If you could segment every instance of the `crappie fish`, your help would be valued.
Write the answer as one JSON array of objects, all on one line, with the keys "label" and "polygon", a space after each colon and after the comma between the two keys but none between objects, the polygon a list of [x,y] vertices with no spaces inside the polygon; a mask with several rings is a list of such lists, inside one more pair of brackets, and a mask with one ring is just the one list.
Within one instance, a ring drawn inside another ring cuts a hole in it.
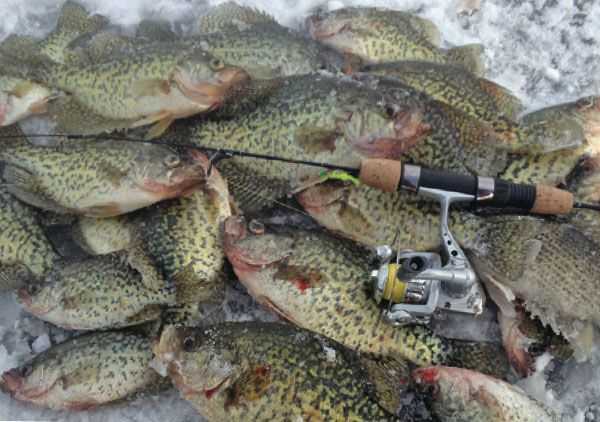
[{"label": "crappie fish", "polygon": [[[223,221],[232,214],[226,182],[214,167],[202,189],[185,198],[181,198],[161,204],[145,211],[140,218],[141,223],[134,230],[135,235],[139,236],[142,252],[150,261],[150,265],[165,279],[175,285],[178,304],[194,304],[219,298],[225,290],[221,274],[221,269],[225,261],[224,253],[222,249],[220,227]],[[209,162],[205,156],[195,153],[203,168],[208,171]]]},{"label": "crappie fish", "polygon": [[522,299],[527,310],[544,324],[551,326],[555,332],[563,335],[573,346],[576,358],[583,359],[587,357],[592,346],[595,327],[600,327],[600,305],[595,298],[597,290],[600,286],[600,263],[597,256],[600,246],[573,225],[556,222],[551,222],[533,218],[507,216],[485,219],[484,247],[471,249],[470,257],[478,274],[486,283],[499,284],[511,290],[517,297]]},{"label": "crappie fish", "polygon": [[523,109],[522,103],[506,89],[486,79],[477,77],[459,66],[420,61],[405,61],[364,66],[363,71],[373,74],[391,77],[427,94],[437,100],[450,105],[491,126],[496,134],[508,144],[515,145],[514,151],[530,155],[534,153],[540,154],[578,147],[585,141],[585,134],[581,122],[566,113],[559,117],[555,111],[550,115],[549,109],[540,110],[528,114],[518,122],[517,117]]},{"label": "crappie fish", "polygon": [[370,261],[373,256],[372,252],[352,242],[336,238],[324,232],[277,229],[266,230],[264,225],[254,219],[247,227],[243,219],[232,217],[225,222],[225,251],[238,277],[255,299],[287,320],[299,326],[329,337],[354,350],[382,355],[399,356],[420,366],[450,362],[504,376],[508,367],[499,348],[495,346],[442,339],[422,326],[396,327],[386,323],[381,318],[381,311],[369,290]]},{"label": "crappie fish", "polygon": [[312,37],[340,51],[355,54],[368,62],[375,63],[409,60],[417,60],[460,65],[477,75],[482,75],[485,70],[482,60],[483,46],[475,44],[445,50],[439,49],[439,32],[432,22],[405,12],[381,8],[355,8],[349,7],[310,16],[307,20],[307,26]]},{"label": "crappie fish", "polygon": [[[358,168],[361,159],[368,157],[400,158],[436,167],[478,171],[487,174],[493,173],[501,168],[505,154],[503,147],[491,131],[461,113],[454,110],[394,81],[371,81],[367,83],[318,75],[306,75],[281,79],[281,86],[253,110],[225,120],[200,122],[194,125],[180,124],[169,138],[181,143],[190,142],[217,148],[228,148],[281,157],[324,162]],[[273,161],[243,157],[225,160],[218,166],[228,180],[233,196],[244,209],[256,209],[272,200],[287,194],[320,172],[312,168]]]},{"label": "crappie fish", "polygon": [[[456,238],[468,251],[479,276],[489,284],[493,282],[513,291],[516,297],[523,299],[527,310],[571,342],[581,356],[589,349],[590,335],[600,316],[600,308],[594,299],[600,278],[600,266],[595,256],[599,246],[576,227],[559,222],[547,221],[533,217],[503,216],[483,218],[464,212],[452,212],[448,226]],[[329,183],[311,188],[299,194],[298,199],[306,211],[321,224],[333,231],[371,246],[389,244],[400,250],[430,250],[439,247],[439,213],[434,205],[405,192],[386,193],[363,186],[352,188],[338,184]]]},{"label": "crappie fish", "polygon": [[418,369],[413,372],[413,377],[417,383],[430,392],[433,412],[441,422],[462,422],[481,421],[498,422],[511,421],[534,422],[556,422],[560,420],[558,416],[530,397],[521,389],[505,382],[470,370],[442,366]]},{"label": "crappie fish", "polygon": [[146,283],[141,274],[129,265],[126,254],[114,254],[72,262],[59,262],[41,279],[27,279],[25,285],[17,291],[18,302],[30,313],[41,319],[66,329],[93,330],[125,327],[159,319],[162,305],[175,304],[175,295],[173,290],[166,287],[157,289],[150,283]]},{"label": "crappie fish", "polygon": [[223,102],[229,89],[237,84],[247,80],[248,74],[240,68],[229,66],[200,48],[192,48],[180,51],[169,43],[159,43],[130,55],[123,54],[113,56],[107,61],[86,66],[58,65],[41,66],[33,77],[44,84],[68,92],[81,104],[95,113],[108,119],[129,121],[129,127],[134,127],[155,124],[147,136],[156,138],[176,119],[190,116],[215,109]]},{"label": "crappie fish", "polygon": [[22,366],[5,372],[0,379],[0,389],[18,400],[53,409],[83,410],[130,397],[137,393],[155,388],[162,383],[161,377],[148,366],[153,358],[150,340],[142,335],[123,332],[103,332],[89,334],[73,338],[52,347]]},{"label": "crappie fish", "polygon": [[108,140],[92,141],[73,141],[61,146],[51,147],[32,146],[25,140],[19,144],[9,146],[0,152],[1,174],[8,191],[30,205],[62,214],[77,214],[100,217],[120,215],[152,204],[162,200],[188,194],[198,187],[204,181],[204,172],[190,151],[176,151],[166,146]]},{"label": "crappie fish", "polygon": [[201,33],[211,33],[230,30],[244,30],[255,24],[266,23],[276,23],[275,19],[270,15],[255,8],[240,5],[231,0],[211,8],[208,12],[199,18],[198,27]]},{"label": "crappie fish", "polygon": [[[348,73],[359,68],[363,62],[357,57],[350,54],[344,54],[293,31],[274,22],[261,22],[242,29],[228,25],[225,31],[206,33],[167,43],[169,48],[183,53],[200,49],[229,64],[241,67],[254,79],[266,79],[308,73],[325,70],[335,73],[343,72]],[[100,34],[92,38],[88,51],[83,50],[78,53],[79,57],[86,57],[93,62],[109,61],[112,55],[127,56],[142,54],[145,50],[157,48],[154,44],[143,38],[131,38],[106,34]]]},{"label": "crappie fish", "polygon": [[303,36],[290,29],[273,22],[254,23],[250,28],[241,30],[232,28],[223,32],[217,32],[195,36],[183,41],[184,46],[199,45],[213,55],[228,63],[243,67],[253,78],[266,79],[285,76],[305,74],[321,70],[325,70],[335,73],[343,72],[349,73],[358,68],[362,62],[353,54],[342,54],[331,48]]},{"label": "crappie fish", "polygon": [[63,5],[60,11],[56,27],[38,46],[39,54],[46,56],[56,63],[64,63],[65,59],[64,52],[69,43],[82,35],[97,32],[104,28],[109,23],[107,18],[101,15],[90,15],[84,7],[77,3],[71,0],[67,0]]},{"label": "crappie fish", "polygon": [[414,88],[426,93],[436,100],[444,102],[486,122],[492,123],[503,117],[515,121],[524,108],[520,100],[507,89],[487,79],[478,77],[459,66],[423,61],[408,61],[402,61],[368,65],[362,68],[362,71],[378,75],[393,77]]},{"label": "crappie fish", "polygon": [[202,416],[210,420],[244,421],[299,420],[367,420],[372,421],[415,420],[409,417],[398,419],[391,413],[401,407],[408,407],[408,380],[410,376],[407,365],[401,361],[391,360],[380,362],[358,354],[334,341],[317,334],[287,325],[272,323],[244,322],[219,324],[202,328],[184,328],[166,327],[154,349],[158,361],[165,366],[169,376],[184,398],[190,401]]}]

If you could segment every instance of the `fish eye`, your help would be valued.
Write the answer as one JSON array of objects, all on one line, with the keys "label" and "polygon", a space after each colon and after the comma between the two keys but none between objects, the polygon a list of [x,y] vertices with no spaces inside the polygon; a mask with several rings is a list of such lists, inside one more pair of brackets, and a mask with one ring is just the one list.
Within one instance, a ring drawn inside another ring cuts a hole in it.
[{"label": "fish eye", "polygon": [[20,371],[20,375],[23,377],[28,377],[33,371],[33,365],[29,364],[24,366],[23,366]]},{"label": "fish eye", "polygon": [[168,168],[174,168],[178,166],[181,162],[180,158],[174,154],[170,154],[165,157],[163,161],[164,165]]},{"label": "fish eye", "polygon": [[214,70],[220,70],[224,68],[225,66],[224,62],[221,60],[216,58],[212,58],[209,63],[210,67]]},{"label": "fish eye", "polygon": [[249,230],[254,234],[256,235],[260,235],[264,234],[265,230],[265,227],[263,223],[255,219],[251,220],[248,226]]},{"label": "fish eye", "polygon": [[394,117],[396,113],[396,109],[392,106],[390,105],[386,105],[385,110],[386,115],[391,118],[393,118]]},{"label": "fish eye", "polygon": [[191,352],[193,349],[195,345],[195,342],[193,337],[189,336],[183,340],[183,347],[184,351],[189,352]]}]

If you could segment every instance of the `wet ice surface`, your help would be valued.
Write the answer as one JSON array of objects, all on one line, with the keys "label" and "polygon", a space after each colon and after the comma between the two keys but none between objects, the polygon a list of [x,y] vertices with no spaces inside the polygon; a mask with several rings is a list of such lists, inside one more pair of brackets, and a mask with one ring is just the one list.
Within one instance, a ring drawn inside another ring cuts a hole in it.
[{"label": "wet ice surface", "polygon": [[[334,0],[327,2],[320,0],[241,0],[240,3],[256,7],[271,13],[283,24],[298,28],[310,10],[319,7],[332,9],[344,6],[381,6],[413,11],[434,21],[439,27],[446,46],[477,42],[485,44],[488,77],[512,90],[530,109],[574,99],[586,95],[600,93],[600,34],[597,26],[600,21],[600,4],[591,0],[575,0],[571,2],[555,0],[482,0],[480,10],[472,15],[456,15],[464,0],[429,1],[421,0]],[[175,420],[183,422],[198,420],[198,416],[188,403],[178,398],[175,391],[161,395],[138,399],[131,403],[106,407],[97,411],[76,413],[55,412],[37,409],[11,400],[0,393],[0,419],[13,419],[83,421],[154,421]],[[545,375],[541,374],[519,383],[531,394],[549,405],[565,412],[565,420],[600,421],[600,365],[588,363],[563,367],[554,372],[551,390],[544,388]],[[175,30],[183,34],[193,30],[196,18],[206,10],[207,4],[219,4],[220,0],[80,0],[90,11],[107,15],[114,24],[122,25],[129,33],[142,18],[163,18],[171,21]],[[19,365],[33,355],[33,350],[39,351],[66,338],[67,333],[23,315],[10,296],[2,296],[0,300],[0,371]],[[53,28],[61,0],[0,0],[0,40],[12,33],[42,36]],[[243,291],[229,289],[227,302],[219,312],[211,314],[210,318],[234,320],[272,319],[265,311],[258,308]],[[38,122],[28,122],[26,128],[28,132],[45,127]],[[551,367],[539,368],[548,372]]]}]

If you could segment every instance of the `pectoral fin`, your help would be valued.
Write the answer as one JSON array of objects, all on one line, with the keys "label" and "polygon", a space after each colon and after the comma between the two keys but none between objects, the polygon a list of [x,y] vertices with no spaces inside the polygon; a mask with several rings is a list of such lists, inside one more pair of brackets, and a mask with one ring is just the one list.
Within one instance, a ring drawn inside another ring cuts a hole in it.
[{"label": "pectoral fin", "polygon": [[307,153],[316,154],[327,151],[331,152],[335,151],[335,142],[338,136],[338,132],[334,129],[323,128],[308,126],[301,126],[296,131],[295,136],[295,140]]},{"label": "pectoral fin", "polygon": [[245,403],[261,399],[271,384],[271,366],[264,364],[259,364],[252,366],[242,373],[238,379],[226,390],[225,408],[242,406]]},{"label": "pectoral fin", "polygon": [[160,95],[168,95],[171,89],[170,87],[170,83],[168,80],[160,79],[147,79],[145,80],[138,80],[133,83],[131,87],[131,92],[133,96],[137,98],[157,96]]},{"label": "pectoral fin", "polygon": [[145,136],[145,139],[148,140],[154,139],[160,137],[170,126],[175,120],[173,116],[169,114],[169,116],[162,119],[152,126]]}]

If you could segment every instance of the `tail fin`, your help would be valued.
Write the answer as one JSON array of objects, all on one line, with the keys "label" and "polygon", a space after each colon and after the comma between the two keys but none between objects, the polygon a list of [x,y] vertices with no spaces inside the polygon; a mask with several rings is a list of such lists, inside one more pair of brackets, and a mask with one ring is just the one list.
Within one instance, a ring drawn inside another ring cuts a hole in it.
[{"label": "tail fin", "polygon": [[480,44],[469,44],[464,46],[454,47],[446,51],[448,61],[455,64],[463,67],[477,76],[483,77],[486,71],[484,59],[484,46]]},{"label": "tail fin", "polygon": [[499,110],[500,110],[509,118],[515,120],[517,117],[524,109],[522,102],[508,89],[489,80],[480,77],[478,80],[480,88],[489,95],[493,99]]},{"label": "tail fin", "polygon": [[57,23],[57,31],[65,31],[78,32],[82,34],[99,31],[109,23],[107,18],[101,15],[90,15],[88,11],[81,5],[72,0],[67,0],[61,9]]}]

